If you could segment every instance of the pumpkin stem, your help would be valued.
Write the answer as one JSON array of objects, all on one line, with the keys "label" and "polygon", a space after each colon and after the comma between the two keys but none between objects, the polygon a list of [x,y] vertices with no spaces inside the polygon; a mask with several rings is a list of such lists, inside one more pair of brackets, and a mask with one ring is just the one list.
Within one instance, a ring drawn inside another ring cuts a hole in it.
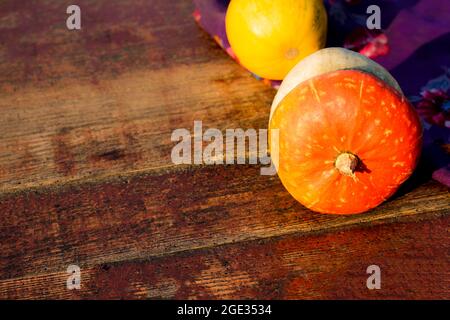
[{"label": "pumpkin stem", "polygon": [[357,167],[358,167],[359,161],[358,157],[348,152],[344,152],[340,154],[339,154],[335,162],[335,166],[341,174],[353,177]]}]

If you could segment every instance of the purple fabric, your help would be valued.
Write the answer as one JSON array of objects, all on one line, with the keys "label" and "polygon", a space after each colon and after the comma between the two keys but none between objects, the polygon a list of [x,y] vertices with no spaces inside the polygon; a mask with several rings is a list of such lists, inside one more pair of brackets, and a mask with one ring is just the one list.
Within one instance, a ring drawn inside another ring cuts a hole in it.
[{"label": "purple fabric", "polygon": [[[450,18],[450,6],[447,0],[325,0],[329,21],[327,46],[341,46],[357,51],[373,59],[388,69],[397,80],[405,94],[416,107],[424,125],[424,146],[423,159],[428,169],[433,170],[433,178],[450,187]],[[230,56],[236,59],[230,47],[226,36],[224,19],[229,0],[193,0],[196,6],[194,16],[200,26],[208,32],[227,52]],[[383,31],[370,31],[365,28],[367,16],[366,10],[369,5],[378,5],[381,9]],[[280,83],[269,79],[260,79],[276,88]]]}]

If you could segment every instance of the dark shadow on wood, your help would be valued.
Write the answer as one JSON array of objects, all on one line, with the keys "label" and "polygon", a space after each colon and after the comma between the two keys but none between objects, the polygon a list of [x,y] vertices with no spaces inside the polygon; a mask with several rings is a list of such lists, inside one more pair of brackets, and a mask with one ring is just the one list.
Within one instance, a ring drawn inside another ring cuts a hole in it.
[{"label": "dark shadow on wood", "polygon": [[397,191],[388,201],[391,201],[405,195],[420,186],[430,181],[433,170],[426,158],[423,154],[420,159],[417,167],[413,174],[403,183]]}]

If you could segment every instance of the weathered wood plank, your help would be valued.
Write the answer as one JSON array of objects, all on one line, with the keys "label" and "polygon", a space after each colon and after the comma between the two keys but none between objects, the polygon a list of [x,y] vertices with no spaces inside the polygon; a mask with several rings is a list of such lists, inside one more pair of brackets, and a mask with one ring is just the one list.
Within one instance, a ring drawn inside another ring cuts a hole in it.
[{"label": "weathered wood plank", "polygon": [[[197,299],[201,298],[216,299],[238,298],[279,299],[445,299],[450,299],[449,273],[450,267],[448,235],[450,219],[449,215],[422,221],[357,227],[323,234],[304,236],[296,235],[222,246],[157,258],[98,265],[81,270],[81,290],[70,291],[66,289],[67,274],[63,270],[27,277],[0,281],[0,298],[52,298],[77,299],[95,298],[116,299],[120,298],[147,299],[162,298]],[[368,290],[366,286],[366,267],[375,264],[381,268],[381,290]]]},{"label": "weathered wood plank", "polygon": [[48,88],[60,82],[67,83],[82,81],[94,84],[104,79],[116,78],[123,73],[144,70],[157,70],[186,64],[205,63],[225,57],[209,37],[198,28],[192,18],[193,3],[189,1],[137,0],[131,0],[126,3],[120,0],[81,0],[76,2],[81,7],[82,29],[78,31],[71,31],[66,28],[66,8],[74,2],[63,0],[59,1],[5,0],[0,3],[0,52],[1,90],[10,94],[19,89],[26,87]]},{"label": "weathered wood plank", "polygon": [[[179,128],[192,128],[194,120],[202,120],[206,128],[267,128],[268,111],[275,91],[257,81],[229,58],[196,25],[191,15],[193,8],[191,1],[168,2],[163,0],[147,1],[126,1],[79,2],[83,13],[83,30],[76,32],[65,29],[65,1],[20,2],[4,1],[0,4],[0,21],[14,21],[10,24],[0,23],[0,167],[0,191],[12,190],[134,170],[153,169],[172,165],[170,153],[174,143],[170,141],[172,131]],[[47,19],[36,19],[42,15]]]},{"label": "weathered wood plank", "polygon": [[[174,167],[170,161],[171,133],[176,128],[192,128],[193,120],[202,120],[205,128],[265,128],[274,91],[257,81],[224,54],[193,22],[191,1],[140,0],[78,1],[83,11],[83,31],[71,33],[65,29],[65,9],[70,1],[5,1],[0,3],[0,297],[11,298],[174,298],[252,298],[371,297],[364,286],[366,265],[379,262],[393,282],[387,282],[387,291],[376,292],[374,297],[415,298],[448,298],[448,248],[449,190],[434,182],[414,184],[414,188],[405,187],[396,197],[367,214],[347,217],[324,216],[310,212],[290,197],[276,177],[260,176],[258,166]],[[65,290],[66,268],[70,263],[83,267],[83,289],[80,293]]]},{"label": "weathered wood plank", "polygon": [[63,265],[78,263],[89,266],[93,264],[163,255],[170,253],[253,239],[265,238],[297,232],[306,233],[364,223],[375,225],[379,222],[394,221],[411,217],[418,219],[432,215],[448,214],[449,193],[446,188],[434,182],[430,182],[388,202],[367,214],[351,216],[332,216],[313,213],[296,202],[285,190],[277,177],[260,176],[258,166],[238,166],[234,165],[188,168],[157,175],[137,174],[117,179],[43,188],[0,196],[0,280],[48,271],[55,272]]}]

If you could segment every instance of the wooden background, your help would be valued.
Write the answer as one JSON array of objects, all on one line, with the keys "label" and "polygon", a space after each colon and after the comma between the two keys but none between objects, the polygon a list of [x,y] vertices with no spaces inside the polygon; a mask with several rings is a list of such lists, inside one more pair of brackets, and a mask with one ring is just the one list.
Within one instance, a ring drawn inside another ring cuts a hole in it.
[{"label": "wooden background", "polygon": [[[191,1],[143,0],[80,0],[76,2],[82,9],[82,31],[68,31],[65,26],[66,9],[73,1],[53,0],[2,0],[0,4],[0,299],[55,298],[71,299],[102,298],[253,298],[266,299],[341,298],[450,299],[449,250],[450,198],[448,189],[429,179],[429,173],[422,167],[394,198],[372,211],[363,215],[336,217],[312,213],[293,200],[276,177],[260,176],[258,166],[174,166],[170,159],[172,130],[179,128],[192,129],[194,120],[202,120],[204,128],[266,128],[274,90],[257,81],[230,59],[195,23],[191,15],[193,8]],[[382,273],[382,290],[368,290],[366,268],[372,264],[380,265]],[[67,267],[72,264],[81,266],[81,290],[66,290]]]}]

